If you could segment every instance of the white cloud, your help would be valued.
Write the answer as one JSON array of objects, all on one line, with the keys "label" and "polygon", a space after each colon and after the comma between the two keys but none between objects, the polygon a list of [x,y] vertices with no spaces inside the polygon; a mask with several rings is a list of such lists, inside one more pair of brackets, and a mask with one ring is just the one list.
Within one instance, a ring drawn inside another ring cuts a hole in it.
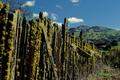
[{"label": "white cloud", "polygon": [[73,3],[77,3],[81,0],[69,0]]},{"label": "white cloud", "polygon": [[39,14],[37,13],[33,13],[33,18],[38,18],[39,16]]},{"label": "white cloud", "polygon": [[43,16],[47,17],[49,15],[47,11],[44,11],[43,14]]},{"label": "white cloud", "polygon": [[27,1],[20,7],[31,7],[35,5],[35,0],[31,0],[33,1]]},{"label": "white cloud", "polygon": [[58,15],[54,13],[51,14],[51,19],[55,21],[56,20],[58,19]]},{"label": "white cloud", "polygon": [[74,17],[70,17],[72,18],[68,18],[68,21],[71,23],[76,23],[85,22],[83,21],[85,20]]},{"label": "white cloud", "polygon": [[64,8],[60,5],[56,5],[56,8],[61,9],[62,9]]},{"label": "white cloud", "polygon": [[62,24],[63,23],[59,22],[54,21],[53,24],[55,23],[59,25],[57,26],[62,26]]},{"label": "white cloud", "polygon": [[[39,17],[39,13],[33,13],[32,17],[33,15],[33,18],[38,18]],[[47,17],[49,15],[47,11],[44,11],[43,14],[44,17]]]}]

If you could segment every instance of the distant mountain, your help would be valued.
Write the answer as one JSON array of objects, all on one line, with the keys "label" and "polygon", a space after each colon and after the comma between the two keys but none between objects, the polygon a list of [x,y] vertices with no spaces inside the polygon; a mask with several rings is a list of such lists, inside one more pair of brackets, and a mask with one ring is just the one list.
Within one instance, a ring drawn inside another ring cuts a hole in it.
[{"label": "distant mountain", "polygon": [[85,25],[81,25],[75,28],[70,28],[69,31],[71,32],[82,31],[80,30],[85,31],[86,31],[91,27],[86,25]]},{"label": "distant mountain", "polygon": [[81,25],[75,28],[70,28],[69,31],[72,32],[80,31],[87,32],[102,32],[114,30],[114,29],[109,28],[100,26],[89,26],[85,25]]},{"label": "distant mountain", "polygon": [[96,32],[104,32],[113,30],[113,29],[100,26],[93,26],[89,28],[88,31],[91,32],[91,31]]},{"label": "distant mountain", "polygon": [[93,43],[97,46],[99,47],[103,46],[101,47],[106,46],[108,46],[113,45],[111,46],[118,45],[116,44],[120,42],[120,31],[105,27],[99,26],[93,26],[81,25],[75,28],[70,28],[69,30],[70,34],[72,32],[73,33],[74,31],[75,36],[78,37],[81,30],[83,33],[83,37],[84,41],[91,42],[89,43]]}]

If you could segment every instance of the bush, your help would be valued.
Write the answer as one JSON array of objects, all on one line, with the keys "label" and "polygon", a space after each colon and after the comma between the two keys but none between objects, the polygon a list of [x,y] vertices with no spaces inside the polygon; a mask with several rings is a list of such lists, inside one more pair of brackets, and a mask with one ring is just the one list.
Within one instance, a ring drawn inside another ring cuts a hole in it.
[{"label": "bush", "polygon": [[108,55],[107,53],[104,59],[107,64],[113,66],[111,67],[120,68],[120,49],[118,48],[115,48],[111,49],[108,53]]}]

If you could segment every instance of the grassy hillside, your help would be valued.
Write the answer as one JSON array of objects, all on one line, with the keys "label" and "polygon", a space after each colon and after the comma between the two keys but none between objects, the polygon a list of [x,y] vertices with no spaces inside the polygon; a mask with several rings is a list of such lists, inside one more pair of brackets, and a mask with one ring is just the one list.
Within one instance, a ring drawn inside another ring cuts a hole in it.
[{"label": "grassy hillside", "polygon": [[84,32],[83,33],[83,40],[88,42],[93,43],[99,48],[101,49],[102,48],[103,49],[104,47],[106,51],[106,49],[116,46],[114,47],[119,47],[120,43],[119,44],[120,40],[120,31],[108,28],[97,26],[90,27],[86,26],[78,26],[80,27],[70,29],[69,31],[72,32],[74,32],[75,36],[78,37],[79,37],[80,31]]}]

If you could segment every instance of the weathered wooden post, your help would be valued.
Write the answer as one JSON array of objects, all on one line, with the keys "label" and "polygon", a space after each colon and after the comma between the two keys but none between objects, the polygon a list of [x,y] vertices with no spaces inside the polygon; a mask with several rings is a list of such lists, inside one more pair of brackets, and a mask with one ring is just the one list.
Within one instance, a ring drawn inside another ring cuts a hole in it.
[{"label": "weathered wooden post", "polygon": [[[11,61],[13,58],[12,57],[14,50],[14,42],[15,32],[16,26],[14,24],[16,23],[13,22],[14,18],[14,15],[12,14],[8,14],[8,20],[6,28],[6,34],[5,47],[5,53],[3,59],[3,60],[7,61],[7,63],[7,64],[3,66],[5,67],[6,65],[6,73],[5,78],[6,80],[10,80],[11,72]],[[7,59],[8,59],[9,60],[7,60]]]},{"label": "weathered wooden post", "polygon": [[15,36],[14,40],[15,38],[15,48],[13,58],[14,58],[13,67],[13,72],[14,70],[14,66],[15,68],[15,74],[13,78],[11,79],[15,78],[14,79],[20,80],[20,74],[21,76],[20,69],[20,59],[21,61],[20,57],[21,53],[20,54],[21,49],[20,51],[21,47],[21,40],[22,26],[22,18],[23,20],[21,13],[21,11],[19,10],[15,10],[16,19],[15,24],[16,22]]},{"label": "weathered wooden post", "polygon": [[18,19],[17,19],[19,12],[20,11],[16,11],[13,13],[14,17],[13,21],[15,29],[14,36],[15,34],[14,39],[14,50],[12,55],[11,66],[11,74],[10,72],[11,75],[10,80],[14,80],[15,79],[15,75],[16,65],[16,54],[17,56],[16,49],[16,38],[17,40],[16,36],[17,22]]},{"label": "weathered wooden post", "polygon": [[83,48],[83,31],[80,31],[79,37],[80,43],[80,47]]},{"label": "weathered wooden post", "polygon": [[68,24],[68,19],[66,17],[64,20],[64,24],[62,26],[62,47],[61,60],[62,67],[61,74],[61,79],[65,80],[63,79],[65,79],[65,67],[66,53],[67,42],[67,38],[66,34],[67,36]]},{"label": "weathered wooden post", "polygon": [[40,51],[41,38],[40,34],[41,36],[41,28],[38,24],[38,23],[33,21],[32,19],[30,22],[29,20],[29,23],[31,27],[30,31],[30,35],[29,38],[30,36],[29,41],[29,49],[28,47],[29,50],[28,55],[29,53],[28,63],[30,64],[28,69],[29,71],[27,74],[28,79],[31,80],[36,80],[36,70],[38,63],[39,65]]},{"label": "weathered wooden post", "polygon": [[5,46],[6,32],[7,19],[8,17],[9,5],[8,4],[4,4],[0,2],[0,79],[5,79],[6,71],[6,67],[5,69],[4,64],[5,64],[8,62],[6,61],[5,63],[3,61],[5,60],[3,60],[5,55],[5,54],[4,50],[5,52]]}]

